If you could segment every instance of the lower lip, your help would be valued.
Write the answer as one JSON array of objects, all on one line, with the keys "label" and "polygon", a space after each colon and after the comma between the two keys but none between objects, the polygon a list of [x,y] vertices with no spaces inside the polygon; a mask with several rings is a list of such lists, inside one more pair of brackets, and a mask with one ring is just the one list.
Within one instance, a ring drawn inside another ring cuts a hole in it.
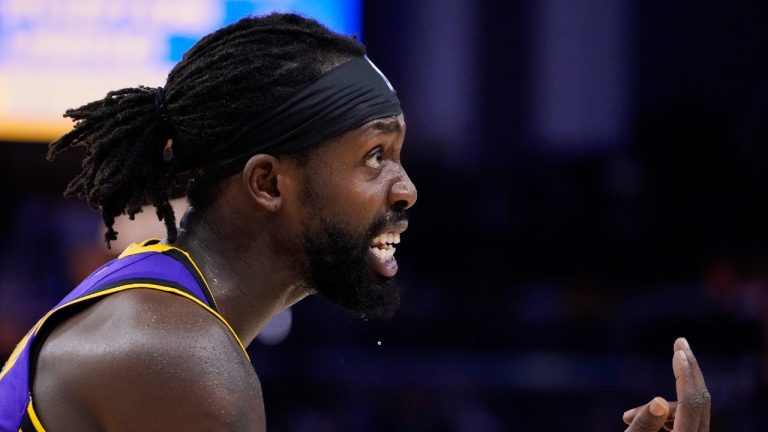
[{"label": "lower lip", "polygon": [[394,277],[398,270],[398,265],[396,259],[393,257],[386,261],[382,261],[379,257],[370,250],[369,251],[369,261],[375,270],[382,275],[386,277]]}]

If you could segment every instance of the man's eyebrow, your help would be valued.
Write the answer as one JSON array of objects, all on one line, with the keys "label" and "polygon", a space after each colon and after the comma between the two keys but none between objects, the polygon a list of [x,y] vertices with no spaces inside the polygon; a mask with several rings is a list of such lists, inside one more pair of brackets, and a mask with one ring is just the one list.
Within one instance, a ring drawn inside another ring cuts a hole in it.
[{"label": "man's eyebrow", "polygon": [[379,119],[374,121],[369,124],[369,131],[376,133],[399,133],[402,129],[400,122],[395,118],[385,118],[383,119]]}]

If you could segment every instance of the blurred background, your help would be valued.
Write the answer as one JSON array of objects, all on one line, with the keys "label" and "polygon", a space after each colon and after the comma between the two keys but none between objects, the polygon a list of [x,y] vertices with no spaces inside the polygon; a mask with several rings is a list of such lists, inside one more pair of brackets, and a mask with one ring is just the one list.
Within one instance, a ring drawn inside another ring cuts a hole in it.
[{"label": "blurred background", "polygon": [[767,4],[702,0],[695,2],[604,0],[439,1],[0,0],[0,235],[0,363],[30,326],[86,275],[130,242],[163,233],[151,217],[117,227],[123,244],[108,252],[101,241],[103,230],[97,213],[78,201],[61,199],[61,192],[80,167],[77,153],[46,163],[46,144],[71,125],[60,117],[64,110],[103,96],[107,90],[142,84],[159,87],[175,61],[201,36],[246,14],[289,9],[313,16],[340,32],[358,35],[400,94],[409,127],[404,161],[420,193],[398,255],[406,292],[401,312],[390,322],[360,321],[318,299],[308,299],[276,318],[249,350],[263,384],[270,431],[496,431],[541,430],[620,431],[622,412],[660,394],[673,400],[672,343],[677,336],[687,336],[705,372],[713,398],[713,430],[765,431],[768,423],[768,289],[768,53]]}]

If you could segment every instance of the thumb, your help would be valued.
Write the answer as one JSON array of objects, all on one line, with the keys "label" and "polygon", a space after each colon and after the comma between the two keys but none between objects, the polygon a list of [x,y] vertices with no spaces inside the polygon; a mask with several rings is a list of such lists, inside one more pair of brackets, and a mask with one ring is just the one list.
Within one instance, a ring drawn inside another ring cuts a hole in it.
[{"label": "thumb", "polygon": [[658,432],[663,426],[669,413],[669,405],[667,401],[660,397],[656,397],[649,403],[638,410],[637,414],[632,422],[625,432]]}]

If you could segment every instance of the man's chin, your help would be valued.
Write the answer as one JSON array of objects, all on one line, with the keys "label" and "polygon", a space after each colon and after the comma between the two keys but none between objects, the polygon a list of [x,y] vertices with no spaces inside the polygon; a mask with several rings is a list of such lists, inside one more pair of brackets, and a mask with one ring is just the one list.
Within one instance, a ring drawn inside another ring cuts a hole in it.
[{"label": "man's chin", "polygon": [[341,307],[358,316],[365,318],[391,318],[398,309],[400,304],[401,289],[394,276],[396,272],[396,263],[393,271],[390,261],[395,262],[391,252],[378,262],[372,261],[370,244],[375,237],[373,233],[381,231],[387,220],[383,219],[372,224],[369,232],[362,234],[347,232],[341,227],[326,223],[304,234],[303,245],[305,261],[298,268],[304,269],[304,274],[314,287],[319,295],[333,304]]},{"label": "man's chin", "polygon": [[364,319],[391,319],[400,307],[402,289],[394,278],[379,277],[376,283],[365,284],[345,291],[338,291],[338,285],[329,290],[324,287],[317,287],[318,294],[329,302],[346,310],[354,315]]}]

